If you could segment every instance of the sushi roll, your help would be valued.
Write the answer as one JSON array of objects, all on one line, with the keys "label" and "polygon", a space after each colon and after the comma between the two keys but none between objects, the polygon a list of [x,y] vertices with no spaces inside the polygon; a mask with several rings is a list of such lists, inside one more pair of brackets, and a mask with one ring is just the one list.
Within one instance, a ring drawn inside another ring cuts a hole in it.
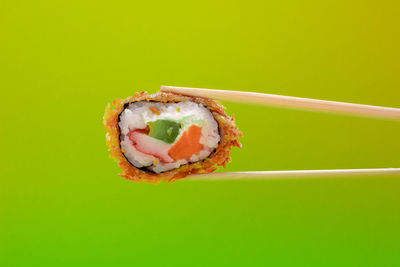
[{"label": "sushi roll", "polygon": [[230,161],[231,147],[241,147],[238,137],[243,135],[235,125],[234,116],[230,117],[224,112],[224,107],[212,99],[180,95],[172,93],[158,92],[151,95],[146,92],[141,92],[125,99],[116,99],[112,105],[107,105],[103,121],[106,132],[106,141],[112,157],[116,159],[123,172],[120,176],[135,181],[146,181],[156,183],[162,181],[173,181],[191,174],[211,172],[217,170],[216,166],[225,166]]}]

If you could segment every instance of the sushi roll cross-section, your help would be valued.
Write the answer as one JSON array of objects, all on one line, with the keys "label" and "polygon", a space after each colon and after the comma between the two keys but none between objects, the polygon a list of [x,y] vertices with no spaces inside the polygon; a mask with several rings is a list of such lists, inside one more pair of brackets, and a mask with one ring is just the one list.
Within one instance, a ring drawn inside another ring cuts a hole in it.
[{"label": "sushi roll cross-section", "polygon": [[193,97],[161,92],[151,95],[146,92],[142,92],[126,99],[118,99],[113,102],[114,108],[108,104],[104,117],[104,125],[107,132],[107,144],[113,157],[119,162],[119,166],[125,172],[121,176],[134,181],[147,181],[156,183],[162,180],[172,181],[186,176],[190,174],[210,172],[216,170],[215,165],[224,166],[230,161],[231,146],[242,147],[238,139],[242,134],[236,127],[233,117],[227,117],[223,107],[212,99]]}]

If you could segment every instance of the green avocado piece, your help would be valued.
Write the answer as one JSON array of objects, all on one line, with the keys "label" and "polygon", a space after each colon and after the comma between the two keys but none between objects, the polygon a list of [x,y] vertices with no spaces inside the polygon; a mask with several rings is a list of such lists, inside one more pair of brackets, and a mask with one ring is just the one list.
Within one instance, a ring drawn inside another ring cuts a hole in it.
[{"label": "green avocado piece", "polygon": [[153,121],[148,123],[149,129],[150,127],[149,136],[150,136],[156,139],[158,139],[166,143],[171,144],[175,141],[176,138],[180,131],[180,123],[176,121],[172,120],[164,119],[159,120]]}]

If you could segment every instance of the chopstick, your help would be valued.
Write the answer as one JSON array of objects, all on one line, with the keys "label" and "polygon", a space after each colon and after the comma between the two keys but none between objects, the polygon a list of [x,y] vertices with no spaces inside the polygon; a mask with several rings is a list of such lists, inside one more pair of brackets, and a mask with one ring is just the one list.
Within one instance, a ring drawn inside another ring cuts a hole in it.
[{"label": "chopstick", "polygon": [[259,104],[267,106],[275,106],[325,112],[361,116],[385,119],[400,120],[400,108],[385,107],[359,104],[341,102],[321,100],[297,97],[252,92],[208,89],[168,86],[161,86],[161,91],[193,96],[210,98],[222,101],[256,104]]},{"label": "chopstick", "polygon": [[238,172],[225,172],[202,174],[196,174],[188,176],[183,180],[250,180],[280,179],[293,178],[291,179],[300,178],[335,178],[364,177],[370,176],[391,177],[395,176],[400,178],[400,168],[382,168],[378,169],[346,169],[324,170],[307,170],[285,171],[260,171]]},{"label": "chopstick", "polygon": [[[323,100],[268,94],[252,92],[208,89],[168,86],[161,86],[161,92],[170,92],[184,95],[208,98],[222,101],[242,103],[257,104],[280,107],[301,109],[315,111],[370,117],[383,119],[400,120],[400,108],[395,108],[358,104]],[[346,169],[324,170],[306,170],[284,171],[259,171],[237,172],[225,172],[189,175],[185,180],[238,180],[245,179],[258,180],[271,179],[294,178],[338,178],[376,176],[395,176],[400,177],[400,168],[382,168],[378,169]]]}]

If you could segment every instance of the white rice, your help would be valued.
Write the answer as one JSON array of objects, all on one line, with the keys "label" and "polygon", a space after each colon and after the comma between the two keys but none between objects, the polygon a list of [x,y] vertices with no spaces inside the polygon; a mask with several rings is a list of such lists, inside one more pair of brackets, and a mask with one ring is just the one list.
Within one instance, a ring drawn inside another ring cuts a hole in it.
[{"label": "white rice", "polygon": [[[208,157],[211,153],[218,145],[220,138],[218,131],[218,125],[210,111],[201,104],[187,101],[186,102],[170,103],[165,104],[157,102],[147,102],[144,101],[131,103],[121,114],[119,124],[121,135],[121,146],[125,156],[131,164],[138,168],[146,167],[155,173],[159,173],[180,167],[181,165],[202,160]],[[144,129],[148,122],[159,120],[160,119],[170,119],[180,121],[183,125],[181,132],[176,138],[174,143],[176,143],[184,132],[192,125],[197,125],[202,127],[202,135],[199,142],[205,147],[199,154],[195,154],[188,160],[183,159],[172,163],[166,163],[162,162],[157,158],[151,155],[145,154],[137,150],[128,136],[130,132],[136,129]],[[156,114],[149,109],[153,107],[160,111],[160,115]]]}]

